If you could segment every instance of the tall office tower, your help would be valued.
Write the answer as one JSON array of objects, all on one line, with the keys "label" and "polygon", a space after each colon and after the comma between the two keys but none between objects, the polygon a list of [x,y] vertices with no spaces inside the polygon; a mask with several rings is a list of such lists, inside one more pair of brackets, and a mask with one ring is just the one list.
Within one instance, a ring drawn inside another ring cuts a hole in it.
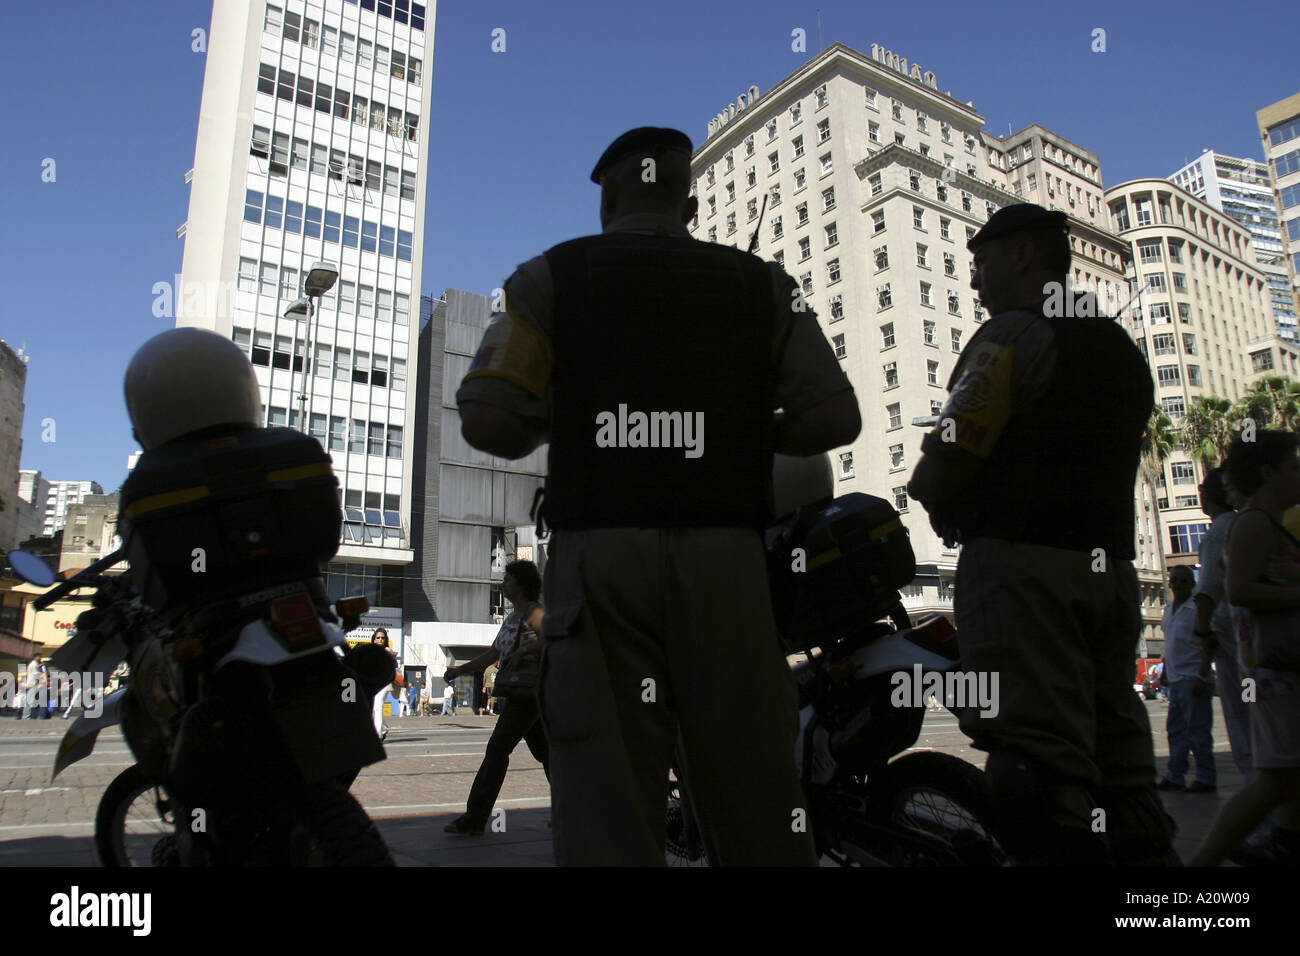
[{"label": "tall office tower", "polygon": [[1198,159],[1186,165],[1168,178],[1199,199],[1232,218],[1250,233],[1255,260],[1268,281],[1274,328],[1281,337],[1293,342],[1300,340],[1289,274],[1283,253],[1278,214],[1268,164],[1253,159],[1233,157],[1207,150]]},{"label": "tall office tower", "polygon": [[[507,609],[501,587],[506,564],[520,556],[544,565],[542,557],[535,547],[534,524],[529,515],[535,494],[546,478],[546,445],[517,460],[504,459],[473,448],[462,437],[455,396],[493,315],[489,297],[448,288],[439,299],[423,297],[429,309],[419,337],[415,447],[416,497],[413,518],[419,545],[407,587],[407,605],[419,619],[467,623],[500,623]],[[475,656],[454,648],[443,648],[453,657]]]},{"label": "tall office tower", "polygon": [[18,543],[19,506],[19,471],[21,458],[27,359],[21,348],[16,351],[0,339],[0,498],[5,506],[0,512],[0,548],[11,549]]},{"label": "tall office tower", "polygon": [[1300,92],[1257,111],[1257,121],[1263,144],[1265,158],[1270,167],[1276,207],[1283,246],[1284,260],[1290,281],[1294,313],[1300,316]]},{"label": "tall office tower", "polygon": [[23,504],[19,510],[19,522],[17,540],[19,544],[31,537],[37,537],[43,534],[46,503],[50,493],[51,483],[43,477],[38,470],[19,470],[18,497]]},{"label": "tall office tower", "polygon": [[[1158,402],[1177,427],[1197,396],[1217,396],[1236,401],[1257,378],[1270,374],[1300,374],[1300,350],[1273,332],[1268,282],[1254,259],[1249,232],[1227,215],[1166,180],[1141,178],[1107,189],[1106,198],[1115,231],[1132,247],[1129,281],[1143,290],[1140,305],[1122,319],[1154,371]],[[1194,563],[1208,521],[1200,507],[1197,491],[1201,468],[1183,448],[1175,447],[1152,491],[1139,482],[1139,538],[1160,541],[1167,565]]]},{"label": "tall office tower", "polygon": [[692,178],[701,209],[691,228],[696,238],[744,247],[757,229],[756,255],[777,261],[797,280],[856,389],[864,429],[853,445],[832,452],[838,494],[859,491],[887,499],[902,513],[917,557],[918,578],[903,591],[909,613],[950,612],[957,555],[934,536],[923,508],[912,508],[905,487],[918,460],[924,430],[911,425],[912,419],[937,413],[947,398],[946,385],[960,351],[985,317],[970,286],[972,260],[965,243],[998,207],[1026,201],[1062,208],[1070,217],[1075,283],[1122,282],[1125,246],[1106,229],[1099,164],[1095,155],[1036,125],[1003,139],[983,132],[984,119],[972,106],[939,89],[935,75],[875,44],[869,55],[835,43],[764,94],[756,86],[708,123],[708,135],[692,157]]},{"label": "tall office tower", "polygon": [[[413,555],[410,532],[413,403],[406,400],[417,331],[413,319],[419,296],[430,102],[433,8],[406,0],[276,0],[223,0],[214,4],[189,205],[177,324],[213,329],[247,351],[259,377],[266,425],[299,427],[300,405],[309,430],[330,452],[342,489],[343,541],[328,574],[329,597],[365,593],[374,608],[366,623],[401,628],[402,580]],[[285,315],[318,260],[338,270],[337,280],[311,315]]]},{"label": "tall office tower", "polygon": [[101,495],[105,493],[97,481],[51,481],[45,501],[42,533],[47,536],[52,535],[65,527],[69,506],[83,503],[89,495]]}]

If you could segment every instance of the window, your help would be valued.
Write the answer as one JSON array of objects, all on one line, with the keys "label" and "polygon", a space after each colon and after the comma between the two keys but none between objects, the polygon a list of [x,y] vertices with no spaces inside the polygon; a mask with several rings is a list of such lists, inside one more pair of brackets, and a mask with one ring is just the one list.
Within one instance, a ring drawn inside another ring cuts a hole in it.
[{"label": "window", "polygon": [[933,305],[931,297],[931,293],[932,287],[930,283],[920,282],[920,300],[922,305],[931,306]]},{"label": "window", "polygon": [[826,242],[825,243],[826,248],[832,247],[838,244],[837,223],[831,223],[824,228]]},{"label": "window", "polygon": [[341,218],[339,213],[326,211],[324,218],[324,223],[323,238],[325,242],[338,243],[340,236],[340,224]]},{"label": "window", "polygon": [[877,104],[877,94],[875,90],[869,89],[865,89],[865,99],[867,107],[874,110],[878,109]]},{"label": "window", "polygon": [[830,122],[829,118],[821,120],[817,125],[818,135],[818,143],[824,143],[831,137]]},{"label": "window", "polygon": [[320,24],[310,19],[305,19],[301,41],[304,46],[309,49],[318,49],[320,40]]},{"label": "window", "polygon": [[251,364],[269,367],[271,363],[271,334],[267,332],[254,332],[254,339],[251,358]]},{"label": "window", "polygon": [[311,147],[310,173],[314,175],[326,175],[329,169],[328,156],[328,148],[325,144],[313,143]]},{"label": "window", "polygon": [[[905,486],[897,486],[892,489],[895,510],[901,513],[908,513],[908,497]],[[907,595],[913,597],[920,597],[920,587],[916,586],[916,593]]]},{"label": "window", "polygon": [[279,33],[282,28],[282,16],[283,12],[281,7],[274,5],[268,4],[266,10],[264,22],[264,32]]},{"label": "window", "polygon": [[949,253],[944,253],[944,271],[946,276],[956,276],[956,271],[955,254]]},{"label": "window", "polygon": [[337,51],[338,41],[338,31],[335,27],[324,26],[322,34],[322,52],[326,55],[332,55]]},{"label": "window", "polygon": [[285,17],[283,31],[283,37],[287,40],[291,40],[297,42],[299,39],[301,19],[299,14],[290,12]]},{"label": "window", "polygon": [[386,195],[394,197],[399,196],[400,184],[399,170],[394,167],[385,165],[383,168],[384,172],[383,181],[383,190]]},{"label": "window", "polygon": [[736,232],[736,215],[734,212],[728,214],[726,219],[727,225],[727,234],[729,235]]},{"label": "window", "polygon": [[729,182],[726,185],[727,204],[735,201],[735,187],[733,182]]},{"label": "window", "polygon": [[853,455],[851,451],[839,454],[840,464],[840,479],[853,477],[854,473]]},{"label": "window", "polygon": [[832,173],[833,170],[832,157],[831,153],[827,153],[819,157],[820,167],[820,175],[824,177]]},{"label": "window", "polygon": [[745,140],[746,156],[753,156],[755,152],[755,144],[754,137],[751,133]]},{"label": "window", "polygon": [[905,468],[904,447],[901,443],[889,447],[889,452],[891,463],[891,471],[901,470]]},{"label": "window", "polygon": [[869,177],[870,195],[874,196],[883,191],[882,174],[876,173]]},{"label": "window", "polygon": [[774,173],[780,170],[779,158],[778,153],[775,152],[768,155],[770,173]]},{"label": "window", "polygon": [[796,205],[797,225],[802,226],[807,224],[809,220],[808,209],[808,205],[806,201]]},{"label": "window", "polygon": [[311,78],[304,76],[299,76],[297,83],[297,91],[296,104],[310,108],[313,106],[314,83]]},{"label": "window", "polygon": [[779,267],[784,268],[784,252],[779,250],[774,255],[773,260]]},{"label": "window", "polygon": [[1172,322],[1170,306],[1168,303],[1155,303],[1150,306],[1149,314],[1151,325],[1168,324]]},{"label": "window", "polygon": [[363,284],[359,286],[359,313],[362,318],[374,318],[374,288],[368,285]]},{"label": "window", "polygon": [[276,68],[272,65],[264,64],[260,64],[259,69],[258,92],[270,95],[275,95],[276,89]]},{"label": "window", "polygon": [[1186,279],[1186,275],[1183,273],[1173,273],[1173,283],[1175,291],[1186,293],[1188,289]]},{"label": "window", "polygon": [[1171,525],[1169,530],[1170,534],[1171,550],[1173,554],[1195,554],[1199,552],[1202,540],[1209,528],[1209,523],[1187,524]]},{"label": "window", "polygon": [[899,383],[896,363],[888,363],[883,366],[885,385],[886,389],[897,387]]},{"label": "window", "polygon": [[932,321],[927,320],[923,322],[923,340],[925,345],[933,346],[937,346],[936,335],[936,323]]},{"label": "window", "polygon": [[901,413],[901,405],[897,403],[886,406],[889,422],[888,428],[892,430],[902,426]]},{"label": "window", "polygon": [[962,206],[963,210],[968,212],[972,210],[972,198],[970,194],[964,191],[962,193]]},{"label": "window", "polygon": [[251,258],[241,257],[239,261],[239,270],[237,284],[237,288],[242,291],[256,292],[257,286],[257,261]]},{"label": "window", "polygon": [[287,174],[289,159],[289,138],[287,134],[275,133],[272,139],[272,149],[270,163],[270,169],[271,173]]},{"label": "window", "polygon": [[829,211],[835,208],[835,204],[834,188],[832,187],[822,191],[823,203],[823,211]]},{"label": "window", "polygon": [[344,62],[352,62],[354,58],[356,50],[356,36],[347,32],[341,32],[340,58]]},{"label": "window", "polygon": [[928,120],[925,114],[919,110],[916,112],[916,122],[918,131],[923,132],[928,132]]},{"label": "window", "polygon": [[278,265],[271,263],[263,263],[261,267],[260,292],[267,295],[274,295],[277,287],[278,273]]},{"label": "window", "polygon": [[782,216],[778,215],[771,220],[774,240],[779,239],[783,236],[783,225]]},{"label": "window", "polygon": [[726,170],[728,172],[734,171],[734,161],[733,152],[729,151],[725,156]]},{"label": "window", "polygon": [[391,56],[391,68],[390,75],[397,79],[405,79],[405,55],[399,51],[393,50]]},{"label": "window", "polygon": [[942,239],[951,239],[951,222],[949,219],[941,217],[940,220],[940,234]]},{"label": "window", "polygon": [[1140,258],[1142,263],[1150,263],[1162,261],[1162,243],[1158,240],[1138,242]]},{"label": "window", "polygon": [[387,456],[390,458],[401,458],[402,454],[402,436],[403,430],[401,426],[387,425]]},{"label": "window", "polygon": [[286,204],[284,227],[285,231],[296,235],[301,233],[302,229],[302,220],[303,206],[301,202],[290,200]]},{"label": "window", "polygon": [[406,360],[402,359],[392,358],[392,374],[391,389],[397,391],[405,391],[406,379]]},{"label": "window", "polygon": [[372,65],[373,53],[373,43],[365,39],[359,39],[358,60],[358,65],[363,68],[369,69]]},{"label": "window", "polygon": [[339,292],[339,301],[338,310],[341,315],[355,315],[356,283],[352,281],[340,279],[338,284]]},{"label": "window", "polygon": [[896,100],[892,100],[892,117],[895,121],[902,122],[902,105]]},{"label": "window", "polygon": [[805,272],[800,275],[799,279],[802,290],[805,294],[811,294],[813,290],[812,283],[811,272]]},{"label": "window", "polygon": [[1177,420],[1185,417],[1185,402],[1182,396],[1166,398],[1161,400],[1161,404],[1165,413],[1172,419]]},{"label": "window", "polygon": [[292,141],[291,164],[292,168],[305,171],[308,167],[309,157],[309,144],[306,140],[295,138]]},{"label": "window", "polygon": [[931,400],[930,409],[932,415],[939,415],[942,411],[942,402],[935,400]]},{"label": "window", "polygon": [[716,215],[716,198],[712,196],[707,198],[708,214],[710,216]]},{"label": "window", "polygon": [[1163,366],[1159,366],[1157,370],[1159,387],[1164,387],[1177,386],[1181,384],[1181,375],[1179,366],[1175,365],[1167,365]]},{"label": "window", "polygon": [[924,209],[921,207],[913,206],[913,218],[914,228],[924,231]]},{"label": "window", "polygon": [[796,137],[792,140],[793,150],[793,157],[797,159],[804,154],[804,147],[802,135]]},{"label": "window", "polygon": [[894,325],[893,323],[889,323],[881,327],[882,339],[882,349],[886,349],[894,347],[896,343]]},{"label": "window", "polygon": [[747,221],[751,221],[758,217],[758,204],[757,200],[750,199],[747,204]]},{"label": "window", "polygon": [[953,290],[949,290],[947,297],[949,313],[955,315],[960,314],[960,302],[958,293]]},{"label": "window", "polygon": [[801,167],[794,172],[794,184],[796,192],[805,188],[806,183],[805,170]]},{"label": "window", "polygon": [[366,438],[367,424],[364,420],[352,419],[349,435],[349,439],[348,452],[363,454],[366,452]]},{"label": "window", "polygon": [[[374,455],[382,455],[384,452],[384,427],[383,422],[370,422],[370,447],[366,449],[369,454]],[[398,438],[398,447],[401,448],[401,438]],[[399,436],[402,429],[398,429]],[[400,451],[397,457],[401,457]]]},{"label": "window", "polygon": [[291,367],[291,341],[288,337],[276,335],[274,338],[275,343],[272,358],[272,367],[286,370]]},{"label": "window", "polygon": [[269,128],[254,125],[249,153],[266,158],[270,157],[270,146],[271,136]]},{"label": "window", "polygon": [[905,139],[904,135],[900,133],[895,133],[895,144],[901,146],[905,146]]},{"label": "window", "polygon": [[874,122],[868,122],[868,135],[871,142],[879,143],[879,124]]},{"label": "window", "polygon": [[910,188],[914,191],[920,191],[921,187],[921,178],[918,172],[911,172],[909,176]]},{"label": "window", "polygon": [[925,244],[916,243],[917,264],[922,267],[928,268],[928,248]]},{"label": "window", "polygon": [[1168,291],[1164,273],[1150,273],[1145,275],[1148,290],[1155,292],[1163,292]]},{"label": "window", "polygon": [[816,102],[816,109],[820,109],[828,105],[827,87],[823,85],[816,90],[814,94]]},{"label": "window", "polygon": [[1175,338],[1173,334],[1157,334],[1152,336],[1152,346],[1155,356],[1170,355],[1175,353]]},{"label": "window", "polygon": [[845,341],[845,335],[842,334],[832,337],[832,343],[836,357],[842,359],[846,357],[847,351]]},{"label": "window", "polygon": [[1189,355],[1197,355],[1196,339],[1194,334],[1184,333],[1182,337],[1184,352]]},{"label": "window", "polygon": [[835,295],[830,297],[830,316],[832,322],[842,319],[844,314],[843,309],[843,299],[842,295]]},{"label": "window", "polygon": [[885,231],[886,226],[884,210],[872,214],[873,230],[873,234],[878,234]]},{"label": "window", "polygon": [[746,170],[746,188],[753,188],[756,184],[756,166],[749,166]]},{"label": "window", "polygon": [[777,134],[777,119],[772,119],[767,125],[768,141],[770,142],[776,138]]},{"label": "window", "polygon": [[1200,387],[1202,384],[1201,372],[1198,365],[1190,364],[1186,366],[1188,382],[1188,385],[1194,387]]},{"label": "window", "polygon": [[716,242],[716,227],[710,227],[708,231],[708,242]]},{"label": "window", "polygon": [[243,217],[244,221],[259,224],[261,222],[263,199],[263,193],[252,190],[246,190],[246,198]]},{"label": "window", "polygon": [[299,294],[299,275],[298,270],[286,267],[281,270],[280,292],[281,297],[292,300],[298,298]]},{"label": "window", "polygon": [[840,281],[841,276],[840,267],[840,259],[831,259],[827,266],[828,270],[828,283],[834,283]]},{"label": "window", "polygon": [[928,383],[931,385],[939,385],[939,362],[930,359],[927,363],[927,369]]},{"label": "window", "polygon": [[352,367],[351,362],[351,350],[346,348],[336,348],[335,360],[334,377],[335,381],[343,382],[347,382],[351,380]]},{"label": "window", "polygon": [[952,351],[959,354],[962,349],[961,343],[962,331],[954,328],[950,330]]},{"label": "window", "polygon": [[885,282],[878,290],[878,295],[879,309],[883,310],[892,306],[892,298],[890,284]]}]

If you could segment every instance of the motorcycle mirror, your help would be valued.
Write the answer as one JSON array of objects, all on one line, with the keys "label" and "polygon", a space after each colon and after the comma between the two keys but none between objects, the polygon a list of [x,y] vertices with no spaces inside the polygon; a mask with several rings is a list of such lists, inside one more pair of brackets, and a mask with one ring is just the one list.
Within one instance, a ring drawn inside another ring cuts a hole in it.
[{"label": "motorcycle mirror", "polygon": [[11,569],[23,580],[38,587],[46,587],[52,584],[55,579],[54,573],[44,561],[35,555],[22,551],[10,551],[7,555]]}]

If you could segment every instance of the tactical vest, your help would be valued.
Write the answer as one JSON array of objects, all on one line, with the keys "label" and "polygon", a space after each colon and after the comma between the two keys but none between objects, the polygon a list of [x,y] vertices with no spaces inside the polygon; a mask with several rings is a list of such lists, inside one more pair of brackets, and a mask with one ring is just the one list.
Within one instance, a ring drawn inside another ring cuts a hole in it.
[{"label": "tactical vest", "polygon": [[616,527],[763,527],[770,518],[774,376],[771,359],[773,310],[771,273],[760,259],[731,248],[675,237],[612,233],[564,242],[545,253],[554,284],[555,316],[550,448],[543,517],[557,529]]},{"label": "tactical vest", "polygon": [[1082,552],[1102,548],[1111,559],[1134,559],[1134,488],[1142,438],[1152,409],[1154,392],[1149,367],[1127,334],[1112,320],[1104,318],[1050,319],[1057,357],[1047,391],[1034,407],[1015,409],[987,462],[953,508],[962,541],[986,536]]},{"label": "tactical vest", "polygon": [[340,546],[341,512],[331,460],[314,438],[288,428],[248,428],[237,430],[212,430],[145,452],[121,488],[120,528],[135,584],[145,601],[159,610],[180,610],[266,589],[277,584],[315,578]]}]

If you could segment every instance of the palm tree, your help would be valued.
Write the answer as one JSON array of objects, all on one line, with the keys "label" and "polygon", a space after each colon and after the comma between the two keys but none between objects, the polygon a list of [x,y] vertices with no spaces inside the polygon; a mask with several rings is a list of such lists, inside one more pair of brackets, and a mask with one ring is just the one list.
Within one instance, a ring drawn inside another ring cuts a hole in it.
[{"label": "palm tree", "polygon": [[[1178,433],[1174,428],[1171,420],[1160,405],[1155,404],[1147,425],[1140,449],[1139,472],[1147,491],[1151,505],[1156,511],[1154,523],[1158,538],[1161,534],[1156,489],[1156,485],[1163,476],[1163,466],[1177,441]],[[1164,549],[1162,545],[1158,549],[1162,581],[1165,575]]]},{"label": "palm tree", "polygon": [[1226,458],[1227,448],[1232,439],[1234,428],[1229,416],[1233,409],[1232,401],[1214,396],[1200,396],[1195,399],[1185,418],[1179,434],[1179,442],[1205,472]]},{"label": "palm tree", "polygon": [[1273,427],[1293,430],[1300,421],[1300,383],[1296,383],[1283,376],[1269,375],[1255,382],[1237,403],[1232,412],[1233,423],[1238,424],[1246,418],[1254,419],[1258,428]]}]

